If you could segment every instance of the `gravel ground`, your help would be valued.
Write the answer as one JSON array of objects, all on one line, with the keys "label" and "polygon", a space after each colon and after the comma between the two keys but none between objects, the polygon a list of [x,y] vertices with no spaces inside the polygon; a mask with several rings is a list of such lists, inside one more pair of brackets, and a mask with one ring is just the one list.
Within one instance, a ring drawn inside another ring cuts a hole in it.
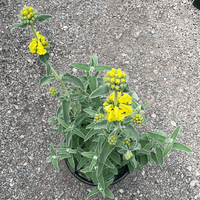
[{"label": "gravel ground", "polygon": [[[141,133],[147,130],[164,130],[169,136],[177,125],[181,125],[182,129],[178,139],[194,151],[190,154],[174,150],[168,156],[162,169],[155,164],[145,166],[142,174],[136,171],[133,176],[128,175],[124,180],[114,186],[110,187],[115,196],[115,200],[177,200],[200,199],[200,136],[199,131],[200,109],[199,104],[200,98],[199,79],[200,33],[199,29],[200,19],[200,11],[191,5],[191,1],[185,0],[137,0],[131,1],[121,0],[38,0],[32,1],[28,0],[27,5],[35,7],[39,13],[52,14],[53,18],[35,26],[40,33],[48,38],[51,44],[50,53],[50,63],[58,73],[64,71],[78,75],[82,72],[73,69],[70,63],[75,62],[88,63],[91,56],[95,54],[99,56],[99,64],[106,65],[117,68],[122,68],[130,75],[130,88],[135,90],[142,102],[151,101],[146,111],[147,127],[141,127],[137,129]],[[48,89],[51,85],[46,85],[40,88],[39,81],[45,74],[45,66],[39,62],[38,57],[30,53],[28,46],[32,37],[31,28],[10,30],[11,24],[19,22],[18,13],[22,9],[21,0],[0,0],[0,7],[0,45],[0,88],[1,92],[0,99],[0,172],[0,200],[31,200],[35,199],[44,200],[81,200],[86,198],[92,187],[84,185],[74,178],[66,168],[64,161],[59,162],[60,172],[56,172],[51,164],[46,164],[46,158],[50,155],[49,146],[51,142],[57,147],[61,138],[55,134],[47,120],[55,115],[58,105],[58,101],[48,95]],[[103,199],[94,195],[90,200]]]}]

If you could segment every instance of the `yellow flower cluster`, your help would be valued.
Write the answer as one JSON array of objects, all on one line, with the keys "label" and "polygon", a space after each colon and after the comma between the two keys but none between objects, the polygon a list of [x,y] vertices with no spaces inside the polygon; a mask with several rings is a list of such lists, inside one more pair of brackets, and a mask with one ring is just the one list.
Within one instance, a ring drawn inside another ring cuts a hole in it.
[{"label": "yellow flower cluster", "polygon": [[100,114],[96,114],[94,118],[95,123],[96,122],[99,122],[103,120],[104,119],[104,115]]},{"label": "yellow flower cluster", "polygon": [[57,96],[58,95],[58,91],[56,87],[51,87],[49,90],[49,94],[52,96]]},{"label": "yellow flower cluster", "polygon": [[20,11],[20,13],[19,17],[22,21],[24,24],[29,24],[29,25],[33,24],[36,20],[38,15],[38,11],[35,9],[31,7],[26,6],[28,7],[22,8],[24,9]]},{"label": "yellow flower cluster", "polygon": [[134,114],[133,119],[133,123],[136,125],[140,125],[144,122],[143,118],[144,117],[138,114]]},{"label": "yellow flower cluster", "polygon": [[133,156],[132,152],[128,150],[125,154],[126,161],[127,160],[128,160]]},{"label": "yellow flower cluster", "polygon": [[114,136],[110,136],[112,137],[108,138],[108,143],[111,145],[115,145],[117,141],[117,140]]},{"label": "yellow flower cluster", "polygon": [[128,77],[125,72],[121,71],[121,69],[117,69],[117,70],[113,68],[112,69],[112,70],[106,73],[106,75],[104,77],[104,81],[107,87],[108,87],[112,90],[121,91],[125,88],[128,81]]},{"label": "yellow flower cluster", "polygon": [[[50,45],[49,44],[48,40],[45,40],[47,39],[43,36],[39,34],[39,32],[36,33],[37,37],[37,38],[33,38],[31,43],[29,44],[30,52],[32,53],[36,53],[40,55],[44,55],[48,50]],[[38,38],[38,40],[36,39]]]},{"label": "yellow flower cluster", "polygon": [[123,120],[125,117],[131,115],[133,111],[131,105],[129,105],[132,101],[131,97],[126,93],[123,93],[123,96],[121,96],[121,92],[118,92],[118,105],[116,106],[114,106],[114,91],[103,105],[106,113],[107,114],[106,117],[109,122],[116,121],[123,121]]},{"label": "yellow flower cluster", "polygon": [[129,146],[130,144],[130,139],[126,139],[128,138],[124,139],[123,140],[123,144],[125,144]]}]

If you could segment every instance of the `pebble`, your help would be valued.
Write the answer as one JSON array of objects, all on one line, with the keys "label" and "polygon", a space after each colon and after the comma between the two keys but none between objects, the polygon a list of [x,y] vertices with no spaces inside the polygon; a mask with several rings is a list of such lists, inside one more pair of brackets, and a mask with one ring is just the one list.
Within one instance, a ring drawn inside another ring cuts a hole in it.
[{"label": "pebble", "polygon": [[193,167],[189,166],[185,169],[188,169],[190,171],[193,169],[191,168]]},{"label": "pebble", "polygon": [[175,121],[171,121],[171,125],[174,126],[176,126],[176,122]]},{"label": "pebble", "polygon": [[10,185],[11,187],[14,186],[14,182],[12,178],[10,181]]},{"label": "pebble", "polygon": [[77,73],[77,69],[75,68],[74,68],[71,70],[75,73]]},{"label": "pebble", "polygon": [[156,118],[156,114],[153,113],[151,116],[154,118]]},{"label": "pebble", "polygon": [[194,180],[190,182],[190,186],[193,187],[197,184],[198,184],[198,180]]},{"label": "pebble", "polygon": [[121,189],[119,191],[121,194],[125,192],[123,191],[125,190]]}]

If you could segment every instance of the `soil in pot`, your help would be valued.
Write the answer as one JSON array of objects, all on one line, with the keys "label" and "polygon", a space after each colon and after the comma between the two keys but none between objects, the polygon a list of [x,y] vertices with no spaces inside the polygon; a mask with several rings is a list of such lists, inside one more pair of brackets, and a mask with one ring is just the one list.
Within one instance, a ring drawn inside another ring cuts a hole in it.
[{"label": "soil in pot", "polygon": [[200,10],[200,0],[194,0],[193,4],[194,6],[195,7]]}]

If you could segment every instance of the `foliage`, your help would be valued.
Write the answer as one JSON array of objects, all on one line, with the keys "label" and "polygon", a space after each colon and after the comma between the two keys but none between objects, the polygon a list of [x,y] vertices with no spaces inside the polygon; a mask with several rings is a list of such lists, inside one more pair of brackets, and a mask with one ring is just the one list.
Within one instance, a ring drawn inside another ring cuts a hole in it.
[{"label": "foliage", "polygon": [[[60,144],[60,148],[54,148],[52,143],[50,146],[51,155],[47,158],[47,162],[52,162],[56,170],[59,171],[58,160],[67,159],[71,171],[78,171],[80,175],[87,179],[91,179],[97,186],[87,195],[89,197],[95,194],[102,196],[107,196],[113,200],[114,196],[108,187],[113,181],[118,173],[118,169],[127,164],[131,174],[133,174],[135,168],[142,173],[142,167],[148,163],[157,162],[162,168],[164,159],[173,148],[179,150],[191,153],[190,149],[176,140],[180,129],[180,125],[176,128],[168,140],[165,133],[156,131],[144,133],[139,135],[135,127],[141,125],[146,125],[146,120],[143,113],[149,102],[144,104],[140,102],[136,103],[137,97],[135,92],[130,90],[128,86],[128,75],[120,69],[115,69],[102,65],[98,65],[98,57],[93,55],[88,64],[76,63],[72,63],[72,66],[81,70],[85,73],[83,76],[77,77],[64,72],[58,75],[49,63],[49,55],[47,51],[44,55],[39,55],[40,62],[46,65],[46,74],[40,81],[40,86],[48,83],[52,83],[56,80],[60,82],[61,86],[60,90],[54,87],[49,88],[49,94],[53,97],[58,98],[60,103],[56,116],[47,121],[52,123],[52,127],[58,126],[55,134],[64,135],[66,142]],[[35,43],[42,42],[47,44],[47,40],[37,33],[37,35],[31,23],[31,28],[35,37]],[[51,18],[51,15],[37,15],[37,21],[40,22]],[[18,27],[25,28],[26,24],[14,24],[11,29]],[[98,76],[99,71],[108,71],[103,78]],[[66,88],[64,83],[69,83],[73,86]],[[26,9],[31,9],[27,6]]]}]

